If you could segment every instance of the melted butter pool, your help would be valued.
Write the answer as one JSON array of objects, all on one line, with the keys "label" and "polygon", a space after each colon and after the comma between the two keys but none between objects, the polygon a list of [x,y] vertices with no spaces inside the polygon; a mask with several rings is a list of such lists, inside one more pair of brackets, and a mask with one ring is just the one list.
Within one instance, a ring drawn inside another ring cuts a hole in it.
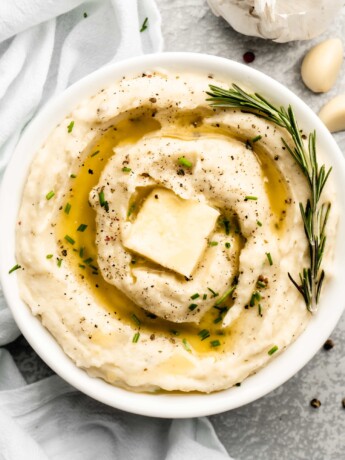
[{"label": "melted butter pool", "polygon": [[[98,270],[97,260],[95,212],[89,204],[89,192],[99,181],[100,176],[107,161],[116,151],[116,146],[135,143],[144,136],[160,129],[162,125],[151,115],[146,113],[120,121],[106,129],[83,156],[81,164],[73,173],[70,182],[70,190],[57,222],[56,233],[64,263],[69,265],[98,304],[106,311],[132,328],[134,334],[139,331],[150,336],[153,341],[156,336],[162,336],[174,343],[181,341],[187,350],[193,350],[198,353],[216,353],[223,352],[231,347],[234,326],[225,329],[221,329],[222,319],[233,300],[228,299],[216,308],[211,308],[202,319],[199,325],[191,323],[176,324],[154,317],[136,305],[115,287],[104,280]],[[287,189],[284,180],[274,163],[263,150],[255,148],[254,152],[261,166],[263,177],[267,178],[266,190],[275,220],[275,228],[280,227],[285,210],[285,201],[287,197]],[[215,128],[203,125],[201,115],[186,115],[179,119],[176,128],[175,137],[188,139],[203,135],[229,136],[229,130]],[[99,330],[89,339],[102,346],[111,345],[114,338],[104,334]],[[243,243],[239,234],[230,249],[239,254]],[[200,332],[206,329],[210,334],[202,341]],[[74,245],[65,240],[66,235],[73,239]],[[77,231],[82,224],[87,226],[84,231]],[[200,293],[201,300],[203,295],[212,296],[211,292]],[[177,373],[176,363],[170,367]],[[166,134],[172,136],[170,128]]]}]

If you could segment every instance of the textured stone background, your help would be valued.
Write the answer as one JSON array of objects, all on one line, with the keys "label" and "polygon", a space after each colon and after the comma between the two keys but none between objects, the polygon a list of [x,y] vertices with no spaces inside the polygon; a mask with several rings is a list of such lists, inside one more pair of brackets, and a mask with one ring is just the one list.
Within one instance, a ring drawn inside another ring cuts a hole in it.
[{"label": "textured stone background", "polygon": [[[339,460],[345,457],[345,412],[340,401],[345,397],[345,316],[332,335],[336,347],[327,352],[322,349],[307,366],[288,382],[267,396],[245,407],[211,417],[213,423],[219,436],[231,455],[236,459],[247,460],[261,459],[278,460],[304,459],[321,460]],[[302,83],[299,70],[303,56],[312,44],[326,37],[341,37],[345,43],[345,9],[326,33],[311,42],[294,42],[286,44],[277,44],[237,34],[223,19],[214,16],[204,0],[157,0],[163,18],[163,33],[165,40],[165,51],[189,51],[212,54],[243,62],[243,53],[249,50],[254,51],[256,58],[251,65],[276,79],[290,88],[316,111],[334,94],[345,91],[344,67],[336,87],[326,95],[314,95]],[[342,151],[345,151],[345,133],[335,135]],[[323,403],[319,409],[314,409],[308,404],[315,396]]]},{"label": "textured stone background", "polygon": [[[210,417],[220,438],[232,456],[239,460],[267,459],[272,460],[310,459],[315,460],[339,460],[345,458],[345,412],[340,401],[345,397],[345,316],[332,335],[336,347],[328,352],[321,350],[307,366],[288,382],[267,396],[245,407]],[[166,51],[187,51],[200,52],[222,56],[241,62],[243,53],[248,50],[255,51],[256,58],[252,66],[268,74],[291,89],[317,111],[325,101],[334,94],[345,91],[344,69],[335,88],[327,95],[314,95],[306,89],[301,81],[299,71],[301,60],[305,52],[312,44],[328,36],[337,36],[345,39],[345,11],[337,19],[327,33],[312,42],[297,42],[281,45],[243,36],[232,30],[225,21],[212,15],[205,0],[157,0],[163,19],[163,30]],[[23,337],[8,346],[24,376],[31,383],[52,373],[30,348]],[[310,408],[309,401],[316,396],[323,403],[319,409]],[[339,134],[335,137],[343,151],[345,150],[345,134]]]}]

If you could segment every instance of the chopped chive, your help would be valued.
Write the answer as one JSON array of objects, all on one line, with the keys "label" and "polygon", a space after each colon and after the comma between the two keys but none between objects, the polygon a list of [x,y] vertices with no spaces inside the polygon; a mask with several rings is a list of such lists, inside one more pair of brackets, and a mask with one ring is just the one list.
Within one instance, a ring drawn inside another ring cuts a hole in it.
[{"label": "chopped chive", "polygon": [[88,225],[84,224],[80,224],[78,228],[77,227],[77,231],[82,232],[84,232]]},{"label": "chopped chive", "polygon": [[123,167],[122,170],[122,172],[126,172],[127,173],[131,172],[131,168],[127,167]]},{"label": "chopped chive", "polygon": [[47,254],[46,257],[46,259],[51,259],[53,256],[53,254]]},{"label": "chopped chive", "polygon": [[91,267],[94,271],[98,271],[98,267],[93,265],[90,265],[90,269]]},{"label": "chopped chive", "polygon": [[70,214],[69,213],[71,209],[71,204],[67,202],[65,206],[64,211],[66,214]]},{"label": "chopped chive", "polygon": [[217,339],[210,342],[211,347],[217,347],[221,345],[219,340]]},{"label": "chopped chive", "polygon": [[67,242],[73,245],[75,244],[75,240],[73,238],[66,234],[64,238]]},{"label": "chopped chive", "polygon": [[85,269],[85,265],[81,264],[78,264],[79,267],[83,269]]},{"label": "chopped chive", "polygon": [[84,262],[84,263],[88,265],[91,264],[92,260],[93,262],[93,258],[90,257],[82,261]]},{"label": "chopped chive", "polygon": [[198,337],[199,335],[202,341],[209,337],[210,337],[210,332],[208,331],[210,330],[205,329],[201,330],[198,334]]},{"label": "chopped chive", "polygon": [[263,316],[262,313],[262,308],[261,304],[258,304],[258,314],[261,318]]},{"label": "chopped chive", "polygon": [[268,355],[270,355],[270,356],[274,354],[278,349],[278,346],[274,345],[276,346],[274,346],[268,351]]},{"label": "chopped chive", "polygon": [[245,201],[251,200],[255,201],[258,200],[258,197],[254,196],[245,196],[245,200],[244,198]]},{"label": "chopped chive", "polygon": [[225,230],[226,235],[229,235],[230,233],[230,221],[226,219],[225,220],[224,218],[223,223]]},{"label": "chopped chive", "polygon": [[194,300],[200,297],[201,296],[197,293],[194,294],[190,297],[192,300]]},{"label": "chopped chive", "polygon": [[226,242],[225,245],[225,246],[228,250],[231,246],[230,242]]},{"label": "chopped chive", "polygon": [[71,178],[75,178],[78,177],[74,174],[71,174],[70,177]]},{"label": "chopped chive", "polygon": [[89,156],[93,157],[97,155],[100,151],[101,150],[98,150],[94,152]]},{"label": "chopped chive", "polygon": [[232,286],[226,291],[224,293],[217,301],[217,302],[214,304],[218,306],[220,304],[230,295],[232,294],[236,287],[237,286]]},{"label": "chopped chive", "polygon": [[261,221],[257,220],[257,225],[261,227],[262,225]]},{"label": "chopped chive", "polygon": [[137,343],[140,337],[140,333],[138,332],[136,332],[133,337],[132,341],[133,343]]},{"label": "chopped chive", "polygon": [[62,258],[57,258],[57,266],[60,268],[62,264]]},{"label": "chopped chive", "polygon": [[182,166],[189,168],[191,168],[193,166],[192,162],[185,158],[185,157],[182,157],[178,158],[178,163]]},{"label": "chopped chive", "polygon": [[133,313],[131,316],[132,320],[136,323],[139,328],[141,324],[141,322],[137,316]]},{"label": "chopped chive", "polygon": [[79,256],[82,258],[84,254],[84,247],[81,247],[79,250]]},{"label": "chopped chive", "polygon": [[222,316],[218,316],[213,322],[215,324],[220,323],[218,322],[222,321]]},{"label": "chopped chive", "polygon": [[182,341],[183,344],[185,349],[189,352],[191,352],[191,349],[187,340],[184,338]]},{"label": "chopped chive", "polygon": [[107,213],[109,210],[109,205],[107,201],[105,200],[104,193],[103,188],[99,194],[99,202],[101,207],[104,207]]},{"label": "chopped chive", "polygon": [[169,332],[176,336],[177,336],[181,333],[179,331],[175,330],[170,330]]},{"label": "chopped chive", "polygon": [[146,17],[140,29],[140,33],[145,31],[148,27],[148,17]]},{"label": "chopped chive", "polygon": [[133,212],[134,211],[136,206],[135,203],[133,203],[128,210],[127,217],[131,217],[130,216]]},{"label": "chopped chive", "polygon": [[266,254],[270,267],[271,266],[273,265],[273,261],[270,253],[269,252],[267,253]]},{"label": "chopped chive", "polygon": [[266,288],[267,286],[267,284],[260,280],[258,280],[257,283],[257,287],[262,288]]},{"label": "chopped chive", "polygon": [[198,305],[193,303],[191,304],[190,304],[188,308],[189,308],[190,311],[194,311],[197,307]]},{"label": "chopped chive", "polygon": [[53,191],[51,191],[46,194],[46,199],[49,200],[55,195],[55,192]]},{"label": "chopped chive", "polygon": [[104,206],[106,201],[105,202],[104,192],[103,188],[99,193],[99,202],[101,207],[103,207]]},{"label": "chopped chive", "polygon": [[251,142],[254,143],[262,139],[262,136],[260,135],[255,136],[257,137],[252,138]]},{"label": "chopped chive", "polygon": [[74,125],[74,121],[71,121],[69,125],[67,127],[68,133],[71,133],[73,129]]},{"label": "chopped chive", "polygon": [[204,294],[203,296],[203,300],[206,300],[207,298],[207,294]]},{"label": "chopped chive", "polygon": [[209,244],[209,246],[214,247],[212,246],[217,246],[218,244],[219,243],[215,241],[211,241],[207,244]]},{"label": "chopped chive", "polygon": [[208,287],[206,288],[212,293],[212,297],[217,297],[219,294],[215,292],[215,291]]},{"label": "chopped chive", "polygon": [[10,274],[15,271],[21,268],[21,265],[15,264],[17,265],[15,265],[10,269],[8,273]]}]

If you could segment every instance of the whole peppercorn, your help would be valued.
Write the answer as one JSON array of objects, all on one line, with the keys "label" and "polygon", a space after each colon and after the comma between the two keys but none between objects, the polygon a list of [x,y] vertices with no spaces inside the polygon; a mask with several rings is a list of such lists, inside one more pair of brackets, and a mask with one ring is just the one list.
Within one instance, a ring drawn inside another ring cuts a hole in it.
[{"label": "whole peppercorn", "polygon": [[324,343],[323,348],[325,348],[323,349],[327,351],[331,350],[334,346],[334,344],[333,340],[329,339]]},{"label": "whole peppercorn", "polygon": [[317,399],[315,398],[310,401],[310,405],[314,408],[319,408],[321,406],[321,402]]},{"label": "whole peppercorn", "polygon": [[255,59],[255,55],[252,51],[248,51],[243,54],[243,59],[245,63],[252,63]]}]

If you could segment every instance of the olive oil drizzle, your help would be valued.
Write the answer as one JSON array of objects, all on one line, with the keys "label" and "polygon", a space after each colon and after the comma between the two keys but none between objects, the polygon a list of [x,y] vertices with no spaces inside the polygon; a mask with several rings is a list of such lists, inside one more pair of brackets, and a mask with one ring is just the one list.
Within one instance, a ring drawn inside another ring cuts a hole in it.
[{"label": "olive oil drizzle", "polygon": [[[164,337],[174,343],[178,340],[184,341],[196,353],[219,353],[229,347],[233,328],[221,329],[222,319],[233,303],[232,296],[228,296],[220,305],[215,304],[204,316],[199,324],[189,323],[171,323],[146,312],[136,305],[114,286],[104,280],[97,267],[97,248],[95,242],[96,229],[95,214],[89,203],[89,192],[98,182],[105,164],[116,151],[116,147],[128,144],[133,144],[146,135],[160,129],[161,125],[153,116],[144,112],[141,116],[126,118],[107,128],[82,158],[79,168],[71,173],[70,190],[57,222],[56,235],[65,261],[72,269],[98,304],[110,314],[133,328],[133,335],[139,330],[149,336]],[[255,154],[260,164],[263,176],[270,178],[266,189],[274,216],[281,218],[287,191],[284,180],[266,153],[255,145]],[[226,136],[233,135],[228,129],[209,126],[202,123],[202,116],[193,114],[179,120],[176,137],[189,139],[204,135]],[[127,219],[132,220],[138,211],[142,202],[149,192],[142,190],[133,200],[133,210]],[[244,242],[238,230],[233,236],[234,242],[228,250],[234,251],[237,256],[237,266],[240,252]],[[205,287],[205,292],[200,292],[200,296],[195,302],[200,303],[213,296]],[[148,262],[133,253],[132,263],[146,266]],[[75,245],[68,244],[64,238],[66,234],[73,238]],[[84,232],[76,231],[81,224],[87,226]],[[168,129],[165,134],[170,137],[172,133]],[[68,203],[68,213],[64,212]],[[134,316],[139,321],[133,321]]]}]

